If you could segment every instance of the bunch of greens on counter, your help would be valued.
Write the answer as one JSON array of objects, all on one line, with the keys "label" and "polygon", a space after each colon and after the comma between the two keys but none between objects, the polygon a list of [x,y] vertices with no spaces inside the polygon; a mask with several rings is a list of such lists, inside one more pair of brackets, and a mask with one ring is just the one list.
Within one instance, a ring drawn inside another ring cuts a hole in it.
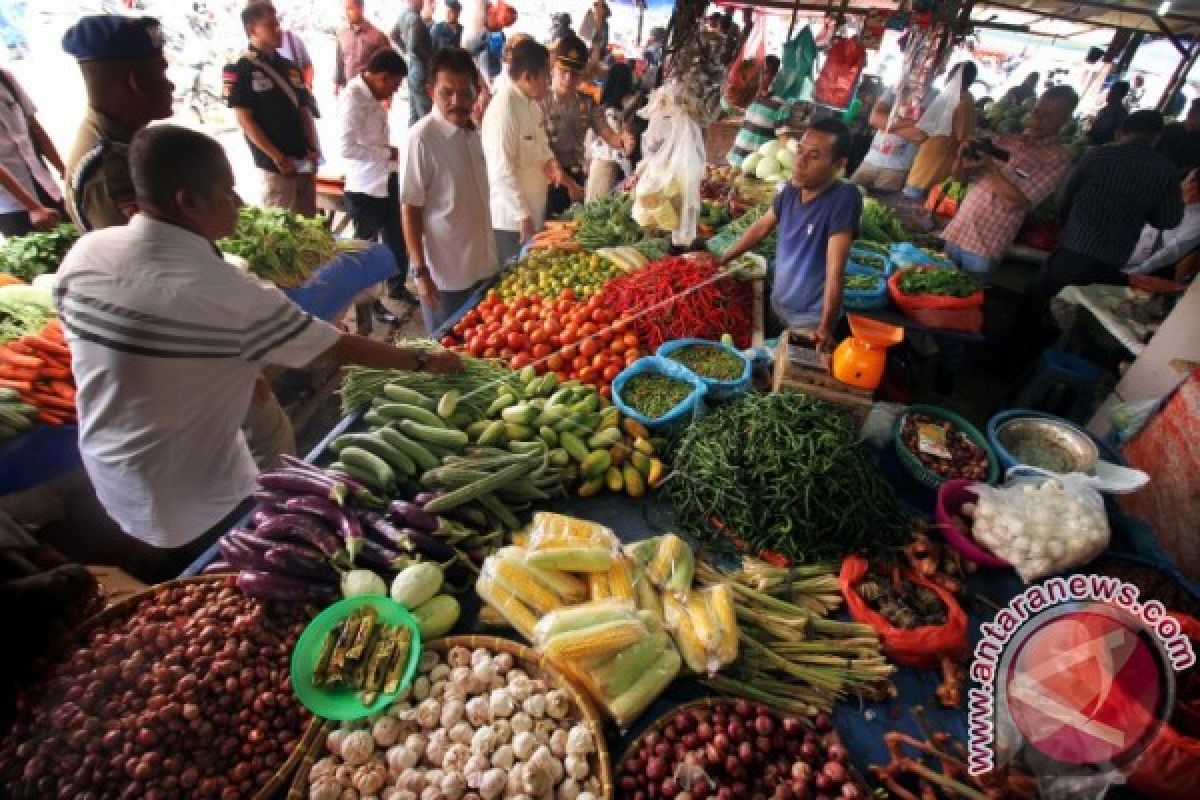
[{"label": "bunch of greens on counter", "polygon": [[[763,216],[770,207],[769,203],[755,206],[739,217],[728,224],[706,243],[706,248],[716,256],[721,257],[732,247],[746,230]],[[752,251],[771,261],[775,258],[777,243],[777,228],[762,240]]]},{"label": "bunch of greens on counter", "polygon": [[860,239],[886,244],[911,240],[911,234],[903,226],[894,212],[873,198],[868,197],[863,200],[863,209],[860,221]]},{"label": "bunch of greens on counter", "polygon": [[906,294],[920,294],[959,297],[967,297],[979,290],[978,284],[966,273],[952,269],[916,267],[902,271],[899,278],[899,289]]},{"label": "bunch of greens on counter", "polygon": [[831,407],[797,393],[751,394],[714,409],[691,426],[679,441],[672,477],[666,482],[680,524],[697,539],[718,549],[777,554],[793,560],[831,559],[864,549],[879,552],[904,543],[910,524],[890,486],[882,479],[859,443],[857,424]]},{"label": "bunch of greens on counter", "polygon": [[330,261],[338,250],[336,240],[319,217],[308,218],[283,209],[243,206],[239,211],[238,222],[233,235],[216,243],[223,252],[240,257],[247,262],[247,268],[258,277],[285,288],[298,286],[304,283],[316,269]]},{"label": "bunch of greens on counter", "polygon": [[66,253],[80,236],[80,232],[73,224],[65,223],[57,226],[49,231],[32,233],[21,236],[8,238],[0,249],[0,271],[27,282],[42,274],[56,272]]}]

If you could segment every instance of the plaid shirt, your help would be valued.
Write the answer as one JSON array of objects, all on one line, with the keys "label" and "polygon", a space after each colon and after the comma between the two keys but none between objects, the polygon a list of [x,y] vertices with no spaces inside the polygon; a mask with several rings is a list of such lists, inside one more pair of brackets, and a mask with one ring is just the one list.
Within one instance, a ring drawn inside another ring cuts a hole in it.
[{"label": "plaid shirt", "polygon": [[[1014,240],[1026,215],[1025,208],[1010,206],[994,187],[995,178],[989,175],[971,188],[953,219],[943,233],[943,238],[964,250],[999,261]],[[1004,135],[995,137],[995,144],[1011,154],[1009,162],[998,166],[1006,177],[1018,187],[1033,209],[1053,193],[1070,168],[1070,156],[1055,139],[1036,141],[1024,135]]]}]

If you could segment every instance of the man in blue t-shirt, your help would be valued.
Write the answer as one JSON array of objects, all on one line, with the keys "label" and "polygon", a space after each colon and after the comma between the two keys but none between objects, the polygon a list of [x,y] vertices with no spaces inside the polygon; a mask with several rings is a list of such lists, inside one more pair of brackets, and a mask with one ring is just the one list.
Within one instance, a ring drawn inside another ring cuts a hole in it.
[{"label": "man in blue t-shirt", "polygon": [[863,199],[855,184],[836,180],[846,163],[852,138],[844,123],[830,117],[813,123],[800,141],[790,181],[776,197],[770,210],[747,230],[722,259],[725,264],[753,248],[778,225],[779,232],[770,305],[786,327],[807,332],[817,347],[832,345],[832,336],[840,318],[845,268],[851,245],[858,231]]}]

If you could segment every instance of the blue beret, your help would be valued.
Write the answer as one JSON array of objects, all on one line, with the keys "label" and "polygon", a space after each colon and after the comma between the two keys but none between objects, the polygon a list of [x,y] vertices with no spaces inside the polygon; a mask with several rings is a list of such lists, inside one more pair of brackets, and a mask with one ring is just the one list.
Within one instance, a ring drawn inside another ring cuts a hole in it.
[{"label": "blue beret", "polygon": [[63,34],[63,49],[79,61],[131,61],[159,57],[163,50],[163,36],[158,20],[151,17],[129,17],[117,15],[95,15],[83,17]]}]

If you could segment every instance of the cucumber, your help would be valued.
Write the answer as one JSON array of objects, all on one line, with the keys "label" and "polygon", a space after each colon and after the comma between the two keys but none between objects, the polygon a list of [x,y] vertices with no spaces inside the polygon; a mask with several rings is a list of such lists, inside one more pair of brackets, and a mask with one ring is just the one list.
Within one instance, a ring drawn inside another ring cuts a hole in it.
[{"label": "cucumber", "polygon": [[345,465],[363,470],[372,477],[370,482],[373,487],[382,490],[392,489],[396,484],[396,476],[392,469],[382,458],[363,448],[355,446],[346,446],[339,454],[339,460]]},{"label": "cucumber", "polygon": [[530,365],[523,368],[518,374],[518,379],[522,385],[527,387],[530,383],[538,377],[536,370],[532,365]]},{"label": "cucumber", "polygon": [[420,483],[426,487],[458,488],[482,479],[491,473],[486,471],[455,466],[444,466],[427,471],[420,476]]},{"label": "cucumber", "polygon": [[477,442],[491,426],[493,424],[485,420],[482,420],[473,422],[466,426],[465,431],[470,439]]},{"label": "cucumber", "polygon": [[530,426],[539,415],[538,409],[528,404],[523,403],[506,408],[501,412],[501,418],[506,422],[524,426]]},{"label": "cucumber", "polygon": [[442,395],[437,405],[437,415],[444,419],[449,419],[454,415],[459,403],[460,393],[454,389],[450,389]]},{"label": "cucumber", "polygon": [[618,493],[624,489],[624,481],[622,472],[619,468],[610,466],[606,471],[605,475],[605,479],[607,487],[611,492]]},{"label": "cucumber", "polygon": [[582,463],[589,457],[589,451],[582,441],[575,435],[566,431],[561,431],[559,437],[559,443],[573,458]]},{"label": "cucumber", "polygon": [[393,470],[398,475],[410,476],[416,474],[417,466],[413,459],[401,450],[393,446],[378,434],[368,434],[350,433],[338,437],[330,446],[335,453],[339,453],[347,447],[354,446],[366,450],[384,460]]},{"label": "cucumber", "polygon": [[548,406],[569,406],[573,400],[573,387],[565,386],[556,390],[550,397],[548,402]]},{"label": "cucumber", "polygon": [[452,430],[441,426],[440,419],[437,425],[426,424],[412,419],[402,419],[397,426],[399,431],[422,442],[427,442],[436,446],[441,446],[459,450],[468,443],[468,435],[460,430]]},{"label": "cucumber", "polygon": [[412,421],[427,426],[445,429],[445,422],[435,413],[419,406],[399,403],[389,403],[377,409],[381,414],[393,421],[397,420]]},{"label": "cucumber", "polygon": [[588,441],[588,446],[592,449],[607,449],[622,441],[623,435],[621,431],[615,427],[610,427],[604,429],[590,437]]},{"label": "cucumber", "polygon": [[606,450],[599,450],[589,454],[583,461],[581,465],[581,470],[585,479],[592,479],[603,476],[611,465],[611,458],[609,454]]},{"label": "cucumber", "polygon": [[520,522],[510,508],[491,493],[486,493],[479,496],[476,501],[481,506],[494,517],[503,526],[509,530],[515,530],[520,527]]},{"label": "cucumber", "polygon": [[558,444],[558,436],[552,427],[545,426],[540,428],[538,432],[541,438],[548,446],[553,447]]},{"label": "cucumber", "polygon": [[502,420],[497,420],[488,424],[486,429],[479,437],[477,441],[478,445],[490,445],[503,443],[506,438],[506,432],[507,424]]},{"label": "cucumber", "polygon": [[548,458],[551,465],[555,467],[566,467],[570,462],[570,455],[566,450],[559,448],[550,450]]},{"label": "cucumber", "polygon": [[517,503],[538,500],[548,500],[551,496],[532,483],[523,480],[514,482],[497,490],[495,494],[500,499],[506,503],[510,502]]},{"label": "cucumber", "polygon": [[534,439],[529,441],[519,440],[510,441],[508,445],[509,450],[519,455],[541,454],[546,451],[546,446],[544,442],[539,439]]},{"label": "cucumber", "polygon": [[18,401],[20,398],[20,394],[17,390],[6,387],[4,388],[0,388],[0,402]]},{"label": "cucumber", "polygon": [[436,407],[434,401],[420,392],[397,383],[389,383],[384,386],[383,393],[388,401],[421,407],[431,411]]},{"label": "cucumber", "polygon": [[10,406],[0,406],[0,420],[7,426],[19,432],[22,432],[33,427],[33,422],[23,413]]},{"label": "cucumber", "polygon": [[388,425],[391,421],[391,419],[381,414],[378,409],[370,409],[364,416],[364,420],[369,427],[374,428],[381,428]]},{"label": "cucumber", "polygon": [[405,454],[413,461],[419,471],[425,471],[440,466],[440,461],[430,450],[420,443],[413,440],[394,429],[389,427],[384,427],[376,432],[384,441]]},{"label": "cucumber", "polygon": [[568,410],[564,407],[547,404],[535,420],[533,424],[540,428],[541,427],[555,424],[568,416]]},{"label": "cucumber", "polygon": [[512,395],[506,394],[500,394],[489,406],[485,412],[485,417],[490,418],[494,417],[499,414],[505,409],[518,404],[518,399]]},{"label": "cucumber", "polygon": [[468,407],[460,405],[458,409],[447,420],[450,426],[464,431],[471,425],[477,421],[476,415],[470,411]]},{"label": "cucumber", "polygon": [[329,470],[342,473],[363,483],[368,486],[374,487],[375,477],[371,472],[362,468],[339,461],[336,461],[328,466]]},{"label": "cucumber", "polygon": [[526,441],[534,437],[535,433],[534,429],[526,425],[511,423],[505,423],[505,429],[507,438],[511,441]]}]

